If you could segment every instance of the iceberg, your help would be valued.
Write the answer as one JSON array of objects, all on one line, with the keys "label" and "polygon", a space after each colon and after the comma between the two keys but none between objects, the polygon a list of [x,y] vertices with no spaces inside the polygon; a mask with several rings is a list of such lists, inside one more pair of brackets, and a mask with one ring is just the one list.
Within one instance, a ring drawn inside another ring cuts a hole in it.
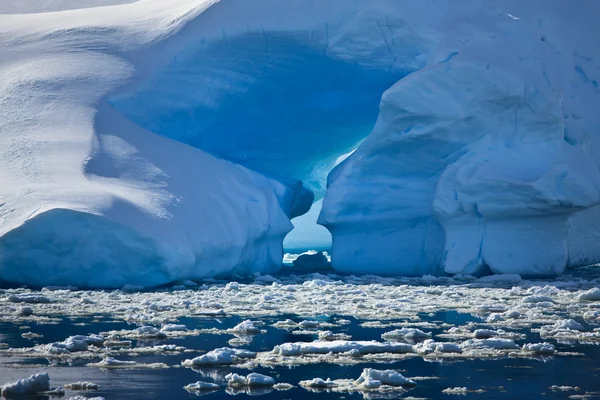
[{"label": "iceberg", "polygon": [[[366,0],[288,0],[100,0],[39,2],[8,0],[0,9],[0,280],[20,284],[90,288],[151,287],[179,281],[276,273],[282,265],[284,236],[292,229],[291,220],[323,204],[318,221],[332,233],[332,266],[340,272],[391,275],[487,274],[556,275],[567,267],[600,262],[600,142],[598,138],[600,65],[595,20],[600,8],[595,0],[582,0],[575,6],[560,0],[510,1]],[[320,232],[319,243],[329,242]]]},{"label": "iceberg", "polygon": [[[361,146],[329,174],[329,181],[319,222],[333,233],[332,268],[349,273],[369,272],[384,275],[495,274],[518,274],[529,277],[558,275],[568,266],[588,265],[600,261],[599,247],[600,155],[598,102],[600,75],[600,46],[593,39],[599,32],[587,14],[600,12],[600,4],[585,0],[574,7],[560,1],[502,2],[475,1],[463,8],[452,2],[421,2],[421,7],[405,7],[404,18],[419,24],[418,32],[429,32],[437,39],[426,66],[393,84],[382,96],[377,124]],[[397,42],[411,41],[409,37],[398,34]]]}]

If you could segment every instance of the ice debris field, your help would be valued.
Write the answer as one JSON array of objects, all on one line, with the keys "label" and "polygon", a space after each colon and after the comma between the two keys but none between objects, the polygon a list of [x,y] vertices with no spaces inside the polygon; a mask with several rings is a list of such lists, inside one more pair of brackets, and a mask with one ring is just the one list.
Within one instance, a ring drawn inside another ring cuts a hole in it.
[{"label": "ice debris field", "polygon": [[3,0],[0,9],[0,280],[36,286],[71,285],[83,288],[119,288],[127,284],[154,287],[182,280],[272,274],[281,269],[282,243],[295,221],[299,228],[285,244],[290,247],[331,248],[331,265],[340,273],[372,273],[391,276],[519,274],[528,277],[557,276],[569,267],[600,263],[600,113],[598,0],[505,0],[169,0]]},{"label": "ice debris field", "polygon": [[[361,277],[314,273],[304,275],[262,276],[250,281],[208,281],[155,291],[92,291],[63,288],[47,288],[38,292],[23,288],[0,291],[0,372],[5,398],[20,393],[61,393],[67,396],[100,395],[115,399],[161,395],[176,398],[212,393],[216,396],[245,393],[255,395],[270,394],[271,398],[305,399],[306,392],[334,395],[359,394],[366,398],[394,398],[398,397],[437,398],[447,395],[483,395],[487,399],[524,398],[597,398],[600,394],[598,360],[600,349],[600,277],[594,267],[578,269],[553,281],[525,280],[514,274],[480,278],[464,277],[383,278],[370,275]],[[523,383],[517,377],[528,376]]]}]

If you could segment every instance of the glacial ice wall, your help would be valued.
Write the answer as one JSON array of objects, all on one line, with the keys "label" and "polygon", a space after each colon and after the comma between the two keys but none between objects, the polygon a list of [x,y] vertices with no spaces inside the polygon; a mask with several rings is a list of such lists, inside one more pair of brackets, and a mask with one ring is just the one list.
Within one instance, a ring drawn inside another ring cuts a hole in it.
[{"label": "glacial ice wall", "polygon": [[[291,228],[290,219],[308,211],[314,198],[325,196],[320,220],[333,234],[333,267],[344,272],[394,274],[516,272],[534,275],[559,274],[565,266],[599,261],[597,217],[600,189],[598,127],[598,43],[594,17],[600,9],[595,0],[564,1],[420,0],[225,0],[53,1],[47,10],[29,1],[12,0],[0,10],[29,14],[0,14],[0,280],[39,285],[71,284],[84,287],[155,286],[177,280],[276,272],[281,264],[283,238]],[[330,173],[327,191],[324,184],[330,168],[359,144],[358,149]]]},{"label": "glacial ice wall", "polygon": [[382,97],[379,118],[373,131],[355,153],[331,173],[320,220],[333,234],[332,262],[335,269],[354,273],[365,271],[389,275],[454,274],[517,273],[529,276],[559,275],[567,266],[600,262],[598,205],[600,201],[600,89],[599,43],[594,39],[600,32],[592,16],[600,14],[600,4],[592,1],[563,2],[559,1],[471,2],[456,15],[452,2],[438,2],[436,10],[413,10],[404,17],[421,22],[439,36],[438,57],[432,58],[426,67],[395,83]]}]

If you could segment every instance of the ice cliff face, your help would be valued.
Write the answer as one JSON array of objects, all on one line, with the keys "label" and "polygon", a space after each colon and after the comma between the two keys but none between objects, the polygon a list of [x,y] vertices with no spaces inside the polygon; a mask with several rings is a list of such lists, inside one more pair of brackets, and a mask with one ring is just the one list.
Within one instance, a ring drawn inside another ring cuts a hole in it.
[{"label": "ice cliff face", "polygon": [[[565,1],[418,0],[288,0],[183,0],[97,1],[91,9],[63,0],[44,6],[14,0],[0,10],[32,14],[0,14],[0,279],[17,283],[117,287],[127,283],[151,286],[182,279],[275,272],[281,264],[283,238],[291,228],[290,218],[307,212],[315,196],[325,196],[320,221],[333,233],[333,267],[344,272],[394,274],[515,272],[530,275],[558,274],[567,266],[599,261],[597,207],[600,202],[599,48],[594,18],[600,7],[594,0]],[[330,173],[327,192],[324,185],[329,170],[360,143],[358,149]]]},{"label": "ice cliff face", "polygon": [[[438,10],[415,10],[404,15],[407,20],[424,24],[418,31],[432,30],[439,42],[426,67],[397,82],[383,95],[377,125],[361,147],[331,174],[320,222],[333,232],[333,266],[344,272],[370,271],[383,274],[464,273],[518,273],[531,276],[558,275],[566,267],[600,260],[598,208],[600,193],[598,117],[600,95],[599,43],[590,40],[597,28],[588,16],[600,11],[597,3],[582,1],[575,3],[514,1],[495,7],[493,2],[471,2],[468,7],[452,11],[452,2],[438,2]],[[408,40],[399,34],[398,42]]]}]

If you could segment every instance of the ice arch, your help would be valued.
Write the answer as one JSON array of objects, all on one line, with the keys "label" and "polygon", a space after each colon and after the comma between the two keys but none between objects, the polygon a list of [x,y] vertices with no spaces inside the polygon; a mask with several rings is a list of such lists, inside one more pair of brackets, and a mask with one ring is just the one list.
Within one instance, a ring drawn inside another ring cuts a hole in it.
[{"label": "ice arch", "polygon": [[[309,209],[312,195],[301,182],[321,193],[325,173],[342,153],[346,152],[368,133],[376,118],[378,97],[392,82],[424,66],[435,40],[393,12],[393,4],[352,1],[311,2],[306,0],[278,1],[141,0],[134,3],[92,8],[64,7],[62,12],[0,15],[0,179],[0,279],[18,283],[53,284],[58,282],[80,286],[118,287],[127,279],[143,285],[157,285],[183,279],[276,272],[281,265],[283,236],[291,229],[290,218]],[[393,41],[396,31],[413,38],[404,44]],[[112,245],[118,243],[126,257],[115,257]],[[305,117],[291,112],[298,107]],[[232,112],[239,112],[242,118],[236,120]],[[90,270],[98,277],[90,280]]]}]

